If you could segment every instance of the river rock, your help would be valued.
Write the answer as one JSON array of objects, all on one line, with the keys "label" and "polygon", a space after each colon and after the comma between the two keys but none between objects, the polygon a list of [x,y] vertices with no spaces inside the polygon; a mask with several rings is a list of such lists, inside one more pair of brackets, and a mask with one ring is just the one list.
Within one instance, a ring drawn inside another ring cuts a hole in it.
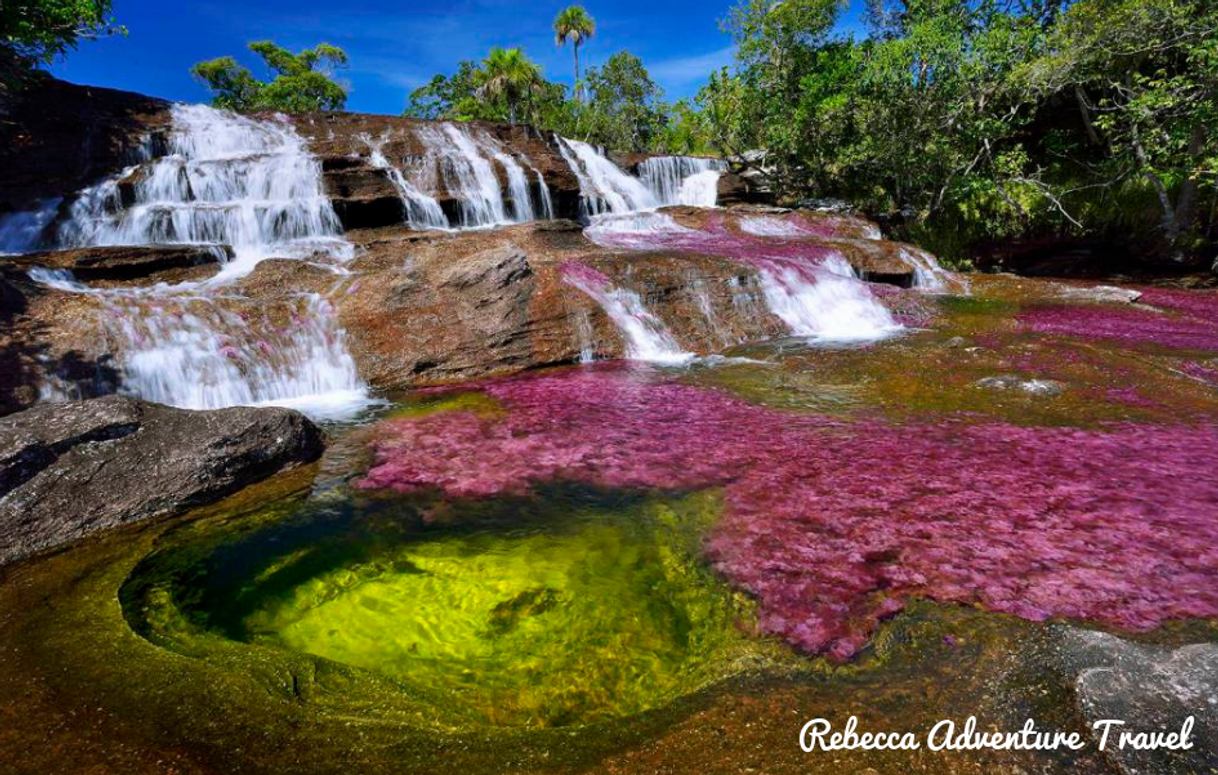
[{"label": "river rock", "polygon": [[[1074,688],[1078,707],[1090,725],[1105,718],[1125,721],[1125,726],[1112,726],[1103,754],[1123,773],[1130,775],[1174,775],[1192,772],[1213,772],[1218,762],[1218,646],[1210,643],[1192,644],[1175,650],[1139,645],[1101,632],[1065,627],[1056,632],[1055,661],[1067,678],[1074,675]],[[1122,749],[1117,746],[1120,732],[1180,732],[1187,717],[1195,718],[1191,736],[1192,749],[1186,751]],[[1092,730],[1093,742],[1098,746],[1101,730]]]},{"label": "river rock", "polygon": [[84,401],[42,404],[0,420],[0,565],[108,528],[167,515],[216,500],[288,467],[316,460],[324,448],[321,431],[302,415],[289,409],[244,407],[210,411],[187,411],[119,396],[112,396]]}]

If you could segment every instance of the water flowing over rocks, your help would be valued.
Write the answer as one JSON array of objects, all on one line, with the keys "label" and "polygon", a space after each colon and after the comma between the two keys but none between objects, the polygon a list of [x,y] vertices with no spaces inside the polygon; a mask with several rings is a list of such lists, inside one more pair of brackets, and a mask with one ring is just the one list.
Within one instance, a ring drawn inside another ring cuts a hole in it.
[{"label": "water flowing over rocks", "polygon": [[88,401],[43,405],[0,419],[0,564],[74,540],[92,532],[162,516],[217,499],[282,470],[318,458],[323,447],[320,431],[300,413],[278,408],[236,408],[205,412],[185,411],[113,395]]}]

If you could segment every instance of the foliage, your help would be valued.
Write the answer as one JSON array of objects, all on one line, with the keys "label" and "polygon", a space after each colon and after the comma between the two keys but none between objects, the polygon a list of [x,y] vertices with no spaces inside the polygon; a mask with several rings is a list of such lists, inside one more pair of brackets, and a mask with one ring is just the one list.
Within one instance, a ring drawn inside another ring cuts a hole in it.
[{"label": "foliage", "polygon": [[125,34],[125,29],[115,24],[111,14],[112,0],[4,0],[0,5],[0,80],[6,81],[19,79],[23,72],[39,65],[47,65],[76,47],[81,39],[93,39],[112,34]]},{"label": "foliage", "polygon": [[492,48],[481,69],[475,74],[474,81],[477,87],[475,93],[478,98],[494,100],[500,99],[507,103],[509,114],[509,121],[515,125],[518,109],[523,101],[529,114],[535,114],[533,99],[544,91],[544,82],[540,68],[534,63],[518,48],[510,49]]},{"label": "foliage", "polygon": [[[1218,15],[1209,0],[908,0],[894,4],[871,0],[871,34],[861,41],[832,34],[839,5],[833,0],[773,3],[743,0],[723,23],[739,47],[736,71],[715,73],[697,98],[712,144],[742,162],[746,149],[765,149],[765,169],[779,193],[789,198],[841,195],[874,212],[900,212],[915,233],[949,235],[956,245],[1049,231],[1077,235],[1124,231],[1138,233],[1180,256],[1202,245],[1201,233],[1213,229],[1213,213],[1204,224],[1201,202],[1214,197],[1216,144],[1210,132],[1218,102]],[[1149,191],[1160,213],[1153,235],[1138,225]]]},{"label": "foliage", "polygon": [[341,110],[345,105],[348,91],[333,79],[333,70],[348,65],[348,56],[341,48],[325,43],[295,54],[269,41],[258,41],[249,44],[248,48],[259,56],[274,76],[269,82],[261,81],[232,57],[223,57],[198,63],[190,71],[214,93],[213,104],[218,107],[236,110],[276,110],[294,112]]},{"label": "foliage", "polygon": [[664,126],[667,118],[661,100],[662,92],[651,79],[641,60],[628,52],[622,51],[611,56],[601,68],[590,68],[587,74],[588,102],[585,135],[595,143],[620,150],[642,152],[650,148]]}]

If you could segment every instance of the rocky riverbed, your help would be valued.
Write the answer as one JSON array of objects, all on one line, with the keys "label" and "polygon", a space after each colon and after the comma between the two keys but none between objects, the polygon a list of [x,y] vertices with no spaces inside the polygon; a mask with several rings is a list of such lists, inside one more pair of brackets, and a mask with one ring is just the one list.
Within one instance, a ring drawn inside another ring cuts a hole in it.
[{"label": "rocky riverbed", "polygon": [[[1218,638],[1218,291],[950,273],[919,247],[893,242],[859,216],[768,207],[715,160],[626,158],[519,127],[455,126],[375,116],[243,116],[60,84],[49,87],[45,114],[15,112],[21,151],[0,187],[0,236],[11,253],[0,262],[0,771],[110,773],[892,772],[1209,773],[1218,754],[1214,644]],[[1081,749],[803,752],[799,729],[817,717],[841,729],[853,715],[863,730],[927,735],[943,719],[1011,733],[1026,725],[1081,735]],[[1100,750],[1093,723],[1118,716],[1143,731],[1178,731],[1190,715],[1192,748],[1179,751]],[[55,153],[87,129],[91,141],[77,157]]]}]

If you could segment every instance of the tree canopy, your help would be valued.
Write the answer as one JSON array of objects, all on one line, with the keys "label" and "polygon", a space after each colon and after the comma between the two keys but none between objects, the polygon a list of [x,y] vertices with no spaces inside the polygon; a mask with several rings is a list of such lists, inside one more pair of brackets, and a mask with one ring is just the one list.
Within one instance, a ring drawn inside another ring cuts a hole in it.
[{"label": "tree canopy", "polygon": [[213,106],[235,110],[276,110],[294,112],[340,110],[346,106],[347,90],[333,79],[333,71],[348,64],[348,56],[341,48],[325,43],[294,53],[269,41],[258,41],[249,44],[248,48],[259,56],[274,76],[270,81],[260,81],[246,68],[229,56],[198,63],[191,68],[192,74],[213,92]]},{"label": "tree canopy", "polygon": [[0,5],[0,79],[7,80],[14,74],[4,72],[49,64],[76,47],[81,40],[125,32],[124,28],[117,25],[111,16],[112,0],[4,0]]}]

